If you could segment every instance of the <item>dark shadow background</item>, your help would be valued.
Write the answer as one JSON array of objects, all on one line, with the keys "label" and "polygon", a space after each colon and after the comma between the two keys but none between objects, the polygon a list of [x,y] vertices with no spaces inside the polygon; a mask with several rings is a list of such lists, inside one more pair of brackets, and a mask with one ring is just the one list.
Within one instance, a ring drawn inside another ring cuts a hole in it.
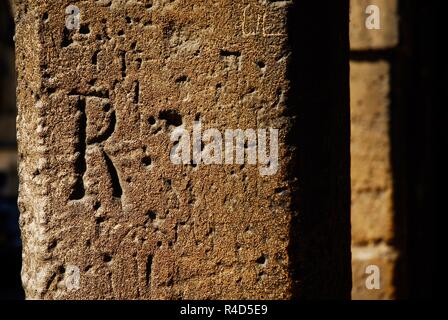
[{"label": "dark shadow background", "polygon": [[404,273],[397,275],[397,298],[423,299],[434,298],[438,281],[436,272],[437,247],[436,230],[437,212],[440,208],[441,190],[437,182],[441,175],[440,156],[441,144],[439,140],[442,136],[442,121],[446,121],[446,100],[442,96],[446,91],[447,79],[446,58],[442,58],[442,47],[446,34],[446,27],[441,27],[438,13],[444,12],[439,1],[402,0],[399,7],[401,18],[400,25],[401,43],[394,57],[397,66],[393,73],[393,80],[399,89],[393,93],[392,125],[392,158],[393,164],[396,212],[397,238],[402,239],[398,244],[404,252],[403,266],[399,269]]},{"label": "dark shadow background", "polygon": [[14,45],[13,41],[14,25],[8,0],[7,1],[0,1],[0,299],[23,299],[23,292],[20,282],[21,254],[20,237],[18,223],[17,192],[18,183],[16,161],[15,120],[16,114],[15,97]]}]

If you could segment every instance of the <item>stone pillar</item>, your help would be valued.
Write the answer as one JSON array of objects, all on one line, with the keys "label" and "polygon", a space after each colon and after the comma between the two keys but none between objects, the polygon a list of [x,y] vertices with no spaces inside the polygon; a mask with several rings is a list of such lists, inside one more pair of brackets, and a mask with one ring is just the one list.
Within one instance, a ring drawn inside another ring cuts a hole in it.
[{"label": "stone pillar", "polygon": [[[351,0],[351,13],[350,36],[352,52],[351,73],[351,118],[352,136],[351,140],[352,170],[352,217],[353,291],[351,296],[355,299],[392,299],[396,297],[396,293],[399,250],[396,245],[398,238],[394,197],[394,178],[392,160],[391,100],[394,93],[400,94],[399,84],[393,84],[392,74],[394,51],[399,42],[398,21],[398,1],[384,0],[369,1],[363,0]],[[378,9],[379,29],[368,29],[365,22],[373,12],[365,9],[372,5]],[[378,266],[380,284],[379,288],[366,287],[366,281],[371,273],[369,266]]]},{"label": "stone pillar", "polygon": [[[311,1],[266,1],[196,0],[100,1],[26,0],[16,6],[16,40],[18,80],[21,229],[24,249],[23,283],[28,298],[57,299],[241,299],[346,298],[350,297],[349,162],[348,5],[345,0],[324,6]],[[224,142],[225,135],[236,128],[244,138]],[[247,152],[245,157],[238,152],[232,156],[231,146]]]}]

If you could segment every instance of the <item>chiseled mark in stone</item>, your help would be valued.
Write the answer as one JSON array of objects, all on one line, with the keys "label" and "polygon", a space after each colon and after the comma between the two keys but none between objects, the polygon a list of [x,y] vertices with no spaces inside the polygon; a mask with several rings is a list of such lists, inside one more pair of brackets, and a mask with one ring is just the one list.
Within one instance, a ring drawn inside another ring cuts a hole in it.
[{"label": "chiseled mark in stone", "polygon": [[148,255],[146,263],[146,275],[145,273],[146,279],[146,285],[148,288],[151,284],[152,268],[153,261],[153,257],[152,255]]},{"label": "chiseled mark in stone", "polygon": [[[116,124],[116,112],[113,110],[107,97],[109,96],[108,92],[99,94],[96,92],[91,95],[78,95],[77,107],[78,117],[77,121],[78,135],[77,143],[75,145],[75,153],[78,155],[75,162],[76,181],[69,199],[72,200],[80,200],[84,198],[86,193],[86,185],[84,179],[87,170],[86,151],[88,146],[97,145],[100,149],[103,157],[111,180],[112,188],[112,196],[120,199],[123,193],[118,172],[112,160],[104,150],[103,146],[104,142],[111,137],[115,130]],[[104,117],[94,117],[99,113],[103,113]],[[97,126],[101,119],[102,126],[98,127]],[[89,125],[93,127],[89,131]]]},{"label": "chiseled mark in stone", "polygon": [[[282,32],[276,32],[268,31],[273,28],[268,24],[269,19],[272,14],[268,9],[262,9],[255,10],[250,3],[243,9],[242,28],[242,33],[243,37],[259,36],[268,37],[275,37],[286,36],[286,34]],[[270,4],[275,4],[275,8],[281,8],[286,7],[292,3],[291,1],[269,1]],[[253,11],[251,15],[251,10]]]},{"label": "chiseled mark in stone", "polygon": [[103,107],[102,113],[103,112],[107,114],[105,115],[109,115],[109,121],[107,121],[107,125],[105,127],[98,131],[98,134],[92,137],[88,136],[87,139],[87,143],[88,145],[99,144],[107,140],[112,135],[115,130],[116,124],[116,115],[115,111],[111,109],[110,103],[107,102]]},{"label": "chiseled mark in stone", "polygon": [[133,85],[134,94],[133,101],[134,104],[139,104],[139,103],[140,97],[139,99],[140,93],[140,85],[139,81],[135,81]]},{"label": "chiseled mark in stone", "polygon": [[108,171],[111,179],[112,187],[112,193],[113,197],[117,198],[121,198],[121,197],[123,193],[119,177],[118,172],[114,165],[112,161],[105,151],[103,149],[103,156],[105,160]]},{"label": "chiseled mark in stone", "polygon": [[85,195],[84,178],[85,173],[87,169],[86,158],[86,151],[87,143],[86,132],[87,126],[86,103],[83,97],[78,96],[77,107],[78,117],[77,121],[78,135],[77,143],[75,145],[75,153],[78,154],[74,164],[75,168],[76,177],[76,181],[69,199],[72,200],[78,200],[82,199]]},{"label": "chiseled mark in stone", "polygon": [[124,51],[120,51],[119,55],[120,55],[121,66],[121,70],[122,78],[126,78],[127,73],[126,58],[126,52]]}]

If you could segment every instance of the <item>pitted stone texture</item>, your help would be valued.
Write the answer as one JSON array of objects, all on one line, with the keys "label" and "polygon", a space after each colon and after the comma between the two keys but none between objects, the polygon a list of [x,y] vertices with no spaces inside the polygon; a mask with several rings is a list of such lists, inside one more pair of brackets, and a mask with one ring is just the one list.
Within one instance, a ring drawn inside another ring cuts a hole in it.
[{"label": "pitted stone texture", "polygon": [[351,143],[352,165],[352,243],[364,243],[372,241],[390,241],[393,237],[393,211],[392,192],[393,188],[390,155],[389,118],[389,76],[390,68],[388,63],[382,61],[374,63],[364,62],[351,62],[351,120],[352,134]]},{"label": "pitted stone texture", "polygon": [[[399,41],[399,25],[398,4],[398,0],[351,0],[350,19],[350,40],[352,50],[363,50],[386,49],[395,47]],[[370,30],[366,28],[365,24],[368,14],[365,13],[366,9],[370,5],[375,5],[379,7],[380,11],[380,20],[381,24],[379,30]]]}]

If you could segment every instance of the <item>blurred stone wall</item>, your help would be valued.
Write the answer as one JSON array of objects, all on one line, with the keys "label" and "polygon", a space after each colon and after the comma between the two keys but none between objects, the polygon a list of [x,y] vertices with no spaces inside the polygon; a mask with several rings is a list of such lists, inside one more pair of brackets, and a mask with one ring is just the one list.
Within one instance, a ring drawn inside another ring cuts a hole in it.
[{"label": "blurred stone wall", "polygon": [[[391,116],[392,98],[391,91],[398,88],[391,88],[393,61],[391,54],[399,43],[399,27],[398,4],[396,0],[351,0],[351,25],[350,36],[352,53],[351,70],[351,123],[352,135],[351,139],[352,213],[352,256],[353,282],[352,299],[396,299],[396,276],[400,251],[397,247],[396,220],[394,205],[394,189],[391,150]],[[366,20],[371,14],[365,11],[369,5],[376,5],[380,14],[380,29],[367,29]],[[373,265],[379,267],[380,289],[367,289],[366,282],[370,274],[366,272],[366,268]]]}]

